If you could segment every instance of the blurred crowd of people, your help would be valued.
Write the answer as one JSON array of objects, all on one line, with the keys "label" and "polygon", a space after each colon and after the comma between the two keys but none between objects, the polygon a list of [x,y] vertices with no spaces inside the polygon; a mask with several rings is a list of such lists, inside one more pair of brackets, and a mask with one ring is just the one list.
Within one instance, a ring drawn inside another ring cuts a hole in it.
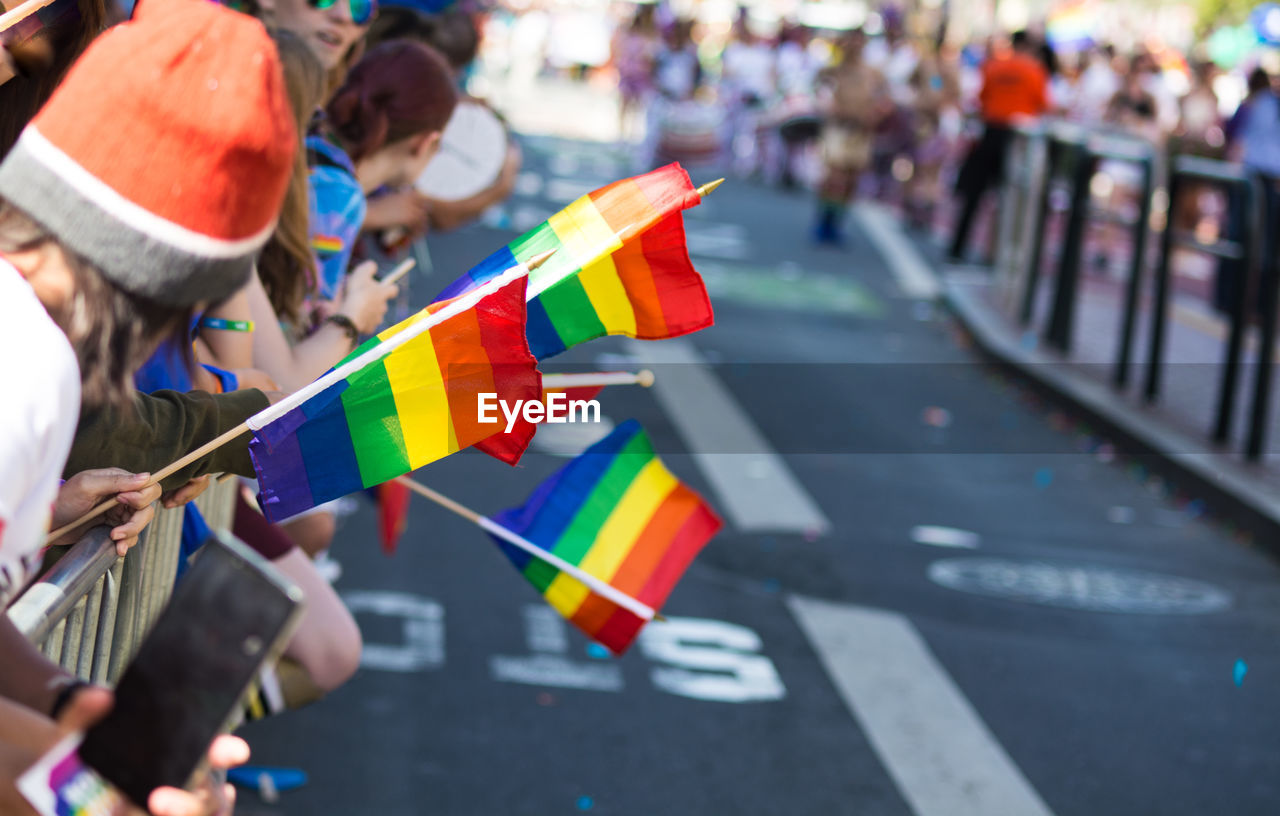
[{"label": "blurred crowd of people", "polygon": [[[74,0],[75,13],[58,16],[33,38],[6,40],[0,58],[0,370],[13,392],[0,411],[0,600],[10,604],[39,572],[48,544],[70,544],[84,528],[47,543],[46,536],[104,499],[118,502],[106,516],[121,555],[136,542],[160,503],[185,509],[183,557],[195,552],[209,532],[192,504],[215,472],[254,476],[245,440],[157,481],[150,475],[323,374],[381,326],[400,288],[378,279],[375,258],[395,254],[429,231],[464,225],[512,193],[522,160],[514,139],[503,148],[498,175],[476,193],[427,195],[416,185],[438,151],[455,110],[484,104],[464,91],[483,31],[471,12],[428,13],[410,4],[378,8],[374,0],[236,0],[223,5],[196,0],[142,0],[128,9],[103,0]],[[716,37],[660,4],[647,4],[614,30],[582,14],[547,35],[556,67],[579,75],[609,69],[616,77],[623,130],[637,143],[637,164],[719,162],[738,174],[817,192],[814,240],[839,245],[845,210],[859,194],[894,201],[917,226],[932,227],[951,189],[959,205],[949,254],[962,260],[983,198],[999,180],[1013,125],[1051,115],[1212,156],[1230,157],[1280,177],[1280,102],[1261,68],[1237,84],[1207,61],[1187,64],[1168,52],[1119,53],[1104,45],[1062,55],[1026,32],[958,48],[939,36],[910,36],[901,15],[884,10],[878,31],[820,31],[796,24],[760,26],[746,12]],[[312,702],[344,683],[357,668],[362,647],[359,629],[326,578],[323,557],[336,536],[335,508],[327,505],[277,526],[264,520],[247,484],[236,499],[234,531],[305,592],[306,616],[248,708],[257,716]],[[110,693],[81,682],[42,656],[0,615],[0,812],[30,812],[14,787],[17,774],[59,738],[96,720],[110,704]],[[200,792],[158,791],[149,804],[153,813],[225,813],[229,800],[210,775]],[[220,739],[210,750],[216,768],[245,759],[244,744]],[[1123,168],[1111,169],[1117,188],[1125,187]]]},{"label": "blurred crowd of people", "polygon": [[[948,251],[954,260],[965,258],[967,239],[984,194],[999,181],[1012,126],[1045,117],[1121,132],[1181,152],[1238,160],[1270,174],[1280,174],[1280,141],[1264,110],[1276,104],[1272,77],[1259,65],[1225,71],[1205,58],[1189,57],[1169,48],[1138,48],[1126,54],[1105,43],[1078,43],[1056,48],[1043,37],[1026,31],[960,45],[947,40],[944,30],[921,34],[895,7],[880,8],[873,25],[849,31],[822,30],[788,22],[760,22],[744,8],[728,30],[672,16],[662,4],[635,6],[633,16],[613,33],[612,60],[622,101],[623,131],[637,143],[639,165],[654,165],[670,159],[715,162],[741,176],[758,175],[767,181],[816,189],[819,199],[815,239],[839,244],[843,212],[858,192],[900,204],[908,223],[921,228],[934,225],[940,203],[954,199],[956,224]],[[1116,205],[1136,197],[1134,169],[1116,161],[1103,168]],[[1176,217],[1193,223],[1215,206],[1195,195],[1179,203]]]},{"label": "blurred crowd of people", "polygon": [[[399,251],[427,231],[463,225],[510,193],[522,159],[510,140],[498,174],[476,193],[427,195],[415,185],[439,149],[455,109],[484,104],[463,92],[464,77],[479,47],[480,33],[471,14],[456,11],[428,14],[408,6],[378,9],[374,0],[282,0],[226,6],[195,0],[141,0],[129,9],[101,0],[61,0],[72,12],[53,16],[33,35],[0,40],[0,340],[0,374],[14,391],[0,414],[0,607],[13,602],[41,569],[48,547],[75,542],[85,525],[49,542],[45,537],[105,499],[119,504],[105,516],[121,556],[136,542],[158,506],[186,508],[179,572],[209,534],[192,500],[208,487],[211,473],[237,474],[247,480],[236,499],[233,531],[304,591],[306,610],[281,659],[261,676],[245,712],[256,717],[312,702],[345,682],[358,667],[362,645],[359,629],[316,561],[336,535],[334,508],[327,505],[281,525],[267,523],[253,500],[247,436],[157,482],[151,475],[327,371],[381,327],[400,287],[378,279],[375,258]],[[110,707],[111,693],[78,680],[35,650],[5,616],[0,616],[0,813],[32,813],[15,788],[16,776],[62,736],[93,723]],[[197,793],[159,788],[147,804],[155,814],[223,813],[230,796],[208,773]],[[247,748],[233,738],[219,738],[210,749],[214,769],[246,760]]]}]

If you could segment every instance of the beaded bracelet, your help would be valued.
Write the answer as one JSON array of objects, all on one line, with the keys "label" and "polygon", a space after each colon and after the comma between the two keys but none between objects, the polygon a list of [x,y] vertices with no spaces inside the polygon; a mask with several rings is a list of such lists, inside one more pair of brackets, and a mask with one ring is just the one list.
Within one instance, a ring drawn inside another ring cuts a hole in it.
[{"label": "beaded bracelet", "polygon": [[351,342],[353,348],[360,345],[361,333],[359,329],[351,319],[345,315],[341,314],[334,314],[325,318],[324,322],[341,328],[347,335]]},{"label": "beaded bracelet", "polygon": [[199,323],[200,327],[240,332],[253,332],[255,328],[254,321],[227,320],[227,319],[212,317],[202,317]]}]

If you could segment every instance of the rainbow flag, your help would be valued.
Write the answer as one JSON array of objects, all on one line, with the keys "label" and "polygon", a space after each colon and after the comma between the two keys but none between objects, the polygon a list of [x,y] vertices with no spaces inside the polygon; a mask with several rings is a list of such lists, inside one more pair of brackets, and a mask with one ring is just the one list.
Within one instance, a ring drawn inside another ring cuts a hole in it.
[{"label": "rainbow flag", "polygon": [[440,298],[452,298],[494,277],[517,261],[525,262],[548,249],[557,251],[542,267],[531,272],[528,293],[528,340],[535,357],[542,360],[581,342],[607,335],[623,335],[643,339],[660,339],[689,333],[713,325],[714,319],[706,288],[688,257],[681,212],[701,201],[686,172],[676,163],[640,176],[619,181],[586,195],[494,254],[445,289]]},{"label": "rainbow flag", "polygon": [[[536,489],[524,506],[497,513],[492,520],[652,608],[659,609],[700,549],[722,527],[722,522],[700,496],[673,476],[655,454],[647,435],[635,420],[628,420],[568,464]],[[592,592],[576,579],[495,536],[495,540],[521,572],[556,610],[589,636],[620,655],[636,638],[646,620]]]},{"label": "rainbow flag", "polygon": [[[503,431],[502,423],[480,424],[477,407],[480,393],[493,393],[503,400],[538,400],[542,397],[541,376],[525,340],[525,275],[511,270],[510,280],[483,297],[466,296],[476,304],[410,338],[384,355],[363,365],[340,381],[265,424],[250,420],[255,435],[249,444],[260,486],[259,501],[267,518],[277,522],[324,502],[385,482]],[[392,340],[428,316],[456,302],[435,304],[369,340],[335,368],[335,372]]]}]

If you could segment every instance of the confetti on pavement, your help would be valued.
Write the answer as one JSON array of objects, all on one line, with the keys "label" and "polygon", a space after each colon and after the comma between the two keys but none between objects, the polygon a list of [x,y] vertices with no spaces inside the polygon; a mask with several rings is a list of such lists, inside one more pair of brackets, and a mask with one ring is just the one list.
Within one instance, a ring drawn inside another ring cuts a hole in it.
[{"label": "confetti on pavement", "polygon": [[950,412],[944,408],[934,406],[930,406],[922,411],[922,420],[926,425],[936,428],[945,428],[951,426],[952,418]]}]

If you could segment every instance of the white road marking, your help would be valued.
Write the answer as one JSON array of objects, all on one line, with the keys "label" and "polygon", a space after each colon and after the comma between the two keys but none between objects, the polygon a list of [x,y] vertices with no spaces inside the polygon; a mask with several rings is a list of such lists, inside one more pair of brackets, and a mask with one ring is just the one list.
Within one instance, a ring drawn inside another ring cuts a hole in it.
[{"label": "white road marking", "polygon": [[694,346],[686,340],[674,339],[658,342],[627,341],[629,354],[646,365],[660,365],[652,391],[720,500],[714,505],[742,532],[791,532],[821,534],[830,528],[829,520],[728,390],[706,365]]},{"label": "white road marking", "polygon": [[930,525],[920,525],[912,528],[910,532],[911,540],[915,543],[925,545],[955,548],[974,549],[978,547],[980,539],[979,534],[969,531],[950,527]]},{"label": "white road marking", "polygon": [[870,240],[884,259],[904,295],[911,298],[935,299],[940,291],[940,287],[931,269],[903,233],[897,220],[884,206],[867,202],[860,202],[853,207],[853,214]]},{"label": "white road marking", "polygon": [[542,653],[524,657],[494,656],[490,657],[490,669],[492,678],[497,681],[518,683],[528,685],[608,692],[620,692],[623,687],[623,679],[618,667],[611,664],[587,664],[575,663],[562,656]]},{"label": "white road marking", "polygon": [[1223,589],[1200,581],[1156,573],[1086,564],[1063,564],[1024,559],[963,557],[939,560],[929,566],[928,576],[933,582],[951,589],[989,596],[1078,610],[1109,613],[1154,614],[1206,614],[1228,609],[1232,603],[1232,595]]},{"label": "white road marking", "polygon": [[619,666],[609,663],[576,662],[568,658],[569,642],[566,623],[555,610],[544,604],[529,604],[522,609],[525,622],[526,644],[534,654],[527,656],[494,655],[489,660],[491,677],[496,681],[585,690],[619,692],[625,685]]},{"label": "white road marking", "polygon": [[444,608],[437,602],[428,598],[400,592],[371,590],[343,592],[341,597],[353,615],[363,613],[402,618],[403,641],[400,645],[364,642],[360,660],[362,668],[406,673],[441,668],[445,663],[445,639]]},{"label": "white road marking", "polygon": [[817,653],[839,693],[916,816],[1052,816],[1048,808],[929,649],[913,625],[901,614],[793,596],[788,598],[789,607]]},{"label": "white road marking", "polygon": [[646,626],[640,633],[639,644],[644,655],[652,661],[668,664],[651,670],[652,683],[660,690],[683,697],[716,702],[739,703],[776,701],[786,697],[786,689],[772,661],[759,653],[763,644],[758,634],[745,626],[709,619],[672,617],[665,622]]},{"label": "white road marking", "polygon": [[686,245],[691,255],[698,256],[740,260],[748,258],[751,253],[747,229],[737,224],[699,221],[685,223]]}]

